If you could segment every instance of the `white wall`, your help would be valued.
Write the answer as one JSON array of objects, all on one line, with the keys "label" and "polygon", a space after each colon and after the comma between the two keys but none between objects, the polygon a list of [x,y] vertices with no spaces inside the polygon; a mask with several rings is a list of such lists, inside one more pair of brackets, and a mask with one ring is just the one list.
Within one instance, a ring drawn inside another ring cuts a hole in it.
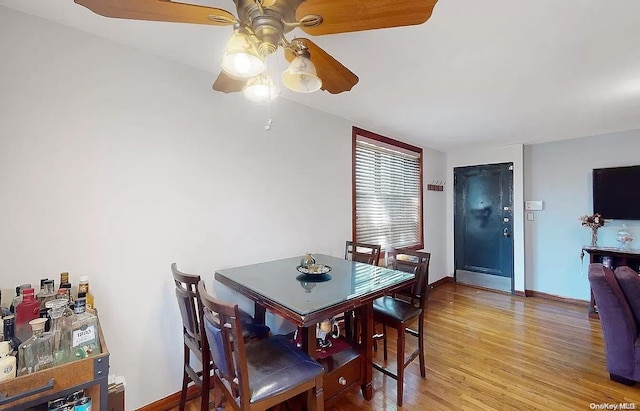
[{"label": "white wall", "polygon": [[[544,210],[535,212],[535,221],[525,221],[526,245],[526,288],[554,295],[584,300],[589,300],[589,286],[586,273],[589,256],[585,256],[585,262],[581,263],[579,256],[582,245],[590,244],[590,229],[581,226],[578,217],[592,213],[592,169],[597,168],[640,164],[640,130],[632,131],[526,146],[524,151],[525,165],[525,190],[526,200],[544,200]],[[640,222],[636,221],[609,221],[599,232],[599,246],[617,247],[616,234],[623,222],[627,224],[636,237],[640,237]],[[640,240],[634,240],[629,247],[640,248]],[[640,190],[639,183],[630,190]]]},{"label": "white wall", "polygon": [[433,181],[446,181],[446,155],[442,152],[426,149],[423,152],[424,159],[423,163],[424,199],[423,215],[424,227],[424,249],[432,254],[429,266],[429,282],[432,283],[441,279],[449,275],[447,269],[447,262],[446,221],[444,217],[446,208],[446,191],[450,189],[451,185],[445,185],[445,192],[433,191],[427,191],[425,187]]},{"label": "white wall", "polygon": [[[65,27],[0,7],[0,217],[2,221],[0,244],[4,257],[0,286],[5,288],[44,277],[58,278],[61,271],[68,271],[76,285],[80,274],[88,274],[111,355],[111,372],[127,379],[127,409],[133,409],[180,390],[182,357],[181,327],[169,267],[174,260],[182,271],[201,273],[211,286],[214,269],[314,252],[342,255],[345,240],[351,237],[351,122],[281,99],[273,104],[274,127],[269,133],[262,129],[268,118],[267,107],[252,104],[238,96],[211,92],[214,75],[145,54]],[[433,251],[432,274],[444,268],[444,229],[437,219],[444,214],[444,204],[425,193],[427,244]],[[444,174],[444,153],[425,149],[425,180]]]},{"label": "white wall", "polygon": [[457,167],[488,164],[512,162],[514,167],[513,173],[514,197],[513,211],[514,266],[514,290],[523,292],[525,288],[524,275],[524,262],[523,195],[524,191],[523,184],[523,145],[517,144],[482,149],[476,148],[456,151],[448,153],[447,160],[447,181],[449,188],[447,192],[446,203],[447,223],[446,227],[447,237],[447,271],[451,277],[454,272],[454,249],[453,245],[454,229],[453,221],[454,209],[453,169]]}]

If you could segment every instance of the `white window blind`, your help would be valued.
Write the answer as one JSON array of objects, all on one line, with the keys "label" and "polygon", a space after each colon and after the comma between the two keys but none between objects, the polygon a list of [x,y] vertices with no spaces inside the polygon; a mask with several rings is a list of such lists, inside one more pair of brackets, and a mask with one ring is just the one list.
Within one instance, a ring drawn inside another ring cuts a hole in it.
[{"label": "white window blind", "polygon": [[393,147],[389,144],[375,141],[366,137],[356,136],[355,143],[355,220],[356,241],[382,245],[383,249],[389,247],[399,248],[415,246],[422,243],[421,188],[421,153]]}]

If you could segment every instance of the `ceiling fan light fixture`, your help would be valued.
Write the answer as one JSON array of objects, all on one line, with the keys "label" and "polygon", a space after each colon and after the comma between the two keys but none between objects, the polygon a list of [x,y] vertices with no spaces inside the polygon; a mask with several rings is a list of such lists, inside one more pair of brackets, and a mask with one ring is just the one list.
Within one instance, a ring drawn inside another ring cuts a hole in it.
[{"label": "ceiling fan light fixture", "polygon": [[296,92],[309,93],[319,90],[322,86],[322,80],[317,75],[315,66],[311,60],[304,56],[296,56],[289,67],[283,74],[283,84],[289,89]]},{"label": "ceiling fan light fixture", "polygon": [[268,76],[264,75],[259,75],[248,80],[242,91],[245,98],[255,102],[268,102],[274,99],[279,94],[279,90]]},{"label": "ceiling fan light fixture", "polygon": [[221,66],[226,73],[237,78],[248,78],[253,77],[263,72],[266,67],[262,56],[259,52],[254,42],[248,35],[240,31],[235,31],[229,39],[222,57]]}]

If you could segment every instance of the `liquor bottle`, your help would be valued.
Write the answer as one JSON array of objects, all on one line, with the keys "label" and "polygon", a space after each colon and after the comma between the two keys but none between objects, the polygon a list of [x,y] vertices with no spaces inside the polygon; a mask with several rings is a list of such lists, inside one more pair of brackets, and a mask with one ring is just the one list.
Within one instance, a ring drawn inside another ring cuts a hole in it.
[{"label": "liquor bottle", "polygon": [[94,300],[94,296],[90,293],[89,288],[89,280],[87,275],[83,275],[78,278],[80,279],[79,280],[78,293],[82,292],[86,293],[86,308],[93,309],[95,309]]},{"label": "liquor bottle", "polygon": [[68,282],[66,282],[61,284],[57,294],[56,298],[66,298],[71,309],[74,306],[73,301],[71,289],[71,284]]},{"label": "liquor bottle", "polygon": [[47,301],[45,306],[49,309],[50,327],[50,331],[54,339],[53,354],[55,365],[63,364],[74,359],[71,353],[71,348],[72,326],[75,316],[74,312],[68,308],[68,301],[64,298]]},{"label": "liquor bottle", "polygon": [[98,324],[98,317],[91,312],[86,311],[86,296],[84,292],[79,292],[74,307],[75,319],[72,324],[72,353],[76,359],[84,358],[101,353],[101,348],[99,339]]},{"label": "liquor bottle", "polygon": [[40,293],[38,293],[36,297],[40,305],[40,309],[45,308],[45,302],[55,299],[56,294],[55,289],[55,285],[54,280],[43,280],[43,287]]},{"label": "liquor bottle", "polygon": [[17,287],[16,288],[16,297],[14,297],[13,301],[10,307],[10,311],[11,313],[15,313],[15,308],[21,301],[22,303],[22,292],[24,289],[31,288],[31,284],[23,284]]},{"label": "liquor bottle", "polygon": [[16,324],[16,335],[19,340],[26,341],[31,334],[31,328],[28,322],[39,317],[39,303],[34,298],[34,288],[29,288],[22,291],[23,300],[16,308],[16,316],[15,320]]},{"label": "liquor bottle", "polygon": [[4,341],[9,342],[11,347],[12,352],[15,354],[21,342],[15,335],[15,318],[13,314],[12,315],[6,316],[2,319],[3,323],[3,335]]},{"label": "liquor bottle", "polygon": [[8,306],[2,304],[2,291],[0,288],[0,317],[3,317],[7,315],[11,314],[11,313]]},{"label": "liquor bottle", "polygon": [[38,292],[37,294],[36,292],[36,299],[37,297],[37,296],[44,292],[45,288],[45,282],[49,279],[45,278],[41,278],[43,279],[40,279],[40,288]]},{"label": "liquor bottle", "polygon": [[9,341],[2,341],[0,344],[0,382],[12,379],[16,377],[16,357],[11,355],[10,356],[12,349]]},{"label": "liquor bottle", "polygon": [[44,326],[48,319],[42,318],[38,318],[28,322],[32,328],[32,336],[20,345],[18,349],[18,376],[24,375],[50,368],[54,366],[53,351],[53,334],[44,331]]}]

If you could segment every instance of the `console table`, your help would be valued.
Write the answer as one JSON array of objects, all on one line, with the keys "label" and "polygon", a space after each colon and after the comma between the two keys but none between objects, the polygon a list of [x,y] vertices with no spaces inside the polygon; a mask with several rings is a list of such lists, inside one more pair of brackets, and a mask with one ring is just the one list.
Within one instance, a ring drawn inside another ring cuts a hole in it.
[{"label": "console table", "polygon": [[[636,271],[640,271],[640,249],[626,249],[611,247],[599,247],[586,246],[582,247],[581,258],[583,258],[585,252],[589,254],[590,258],[590,263],[600,263],[612,269],[612,270],[619,266],[628,266]],[[589,313],[589,317],[594,318],[599,318],[593,292],[590,293]]]}]

